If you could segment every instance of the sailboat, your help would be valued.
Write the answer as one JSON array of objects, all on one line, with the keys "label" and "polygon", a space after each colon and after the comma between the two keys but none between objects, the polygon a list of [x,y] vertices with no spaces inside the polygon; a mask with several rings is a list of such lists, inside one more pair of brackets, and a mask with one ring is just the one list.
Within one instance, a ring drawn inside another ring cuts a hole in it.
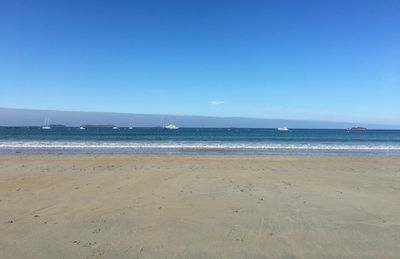
[{"label": "sailboat", "polygon": [[131,120],[129,124],[129,129],[132,130],[133,129],[132,122]]},{"label": "sailboat", "polygon": [[280,127],[276,129],[279,131],[286,131],[290,130],[286,127]]},{"label": "sailboat", "polygon": [[47,130],[51,129],[50,120],[49,118],[45,118],[45,122],[43,126],[41,128],[45,130]]}]

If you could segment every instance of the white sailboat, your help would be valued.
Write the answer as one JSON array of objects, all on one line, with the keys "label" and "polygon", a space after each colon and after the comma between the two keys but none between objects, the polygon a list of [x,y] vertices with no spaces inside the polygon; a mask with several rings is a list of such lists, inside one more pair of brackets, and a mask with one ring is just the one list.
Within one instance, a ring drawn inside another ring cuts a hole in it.
[{"label": "white sailboat", "polygon": [[51,129],[50,123],[50,119],[49,118],[45,118],[45,122],[43,126],[41,128],[45,130],[47,130]]},{"label": "white sailboat", "polygon": [[280,127],[276,129],[279,131],[286,131],[290,130],[286,127]]},{"label": "white sailboat", "polygon": [[132,130],[133,129],[132,122],[131,120],[129,124],[129,129]]}]

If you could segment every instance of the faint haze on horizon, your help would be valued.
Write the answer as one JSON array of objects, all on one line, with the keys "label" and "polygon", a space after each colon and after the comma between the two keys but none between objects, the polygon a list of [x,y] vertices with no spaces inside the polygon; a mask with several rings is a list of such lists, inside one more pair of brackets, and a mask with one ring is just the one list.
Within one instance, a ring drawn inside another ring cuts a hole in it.
[{"label": "faint haze on horizon", "polygon": [[43,125],[45,119],[50,119],[50,124],[59,124],[76,127],[87,124],[98,125],[115,125],[121,127],[126,127],[130,126],[139,127],[155,127],[164,126],[168,124],[176,124],[180,127],[220,128],[236,127],[239,128],[276,128],[286,126],[291,128],[326,129],[343,129],[355,126],[365,126],[371,129],[400,129],[400,125],[391,125],[373,124],[358,122],[313,121],[307,120],[274,119],[262,118],[230,117],[195,116],[181,115],[155,114],[147,114],[100,112],[79,112],[69,111],[47,110],[17,109],[0,108],[0,126],[39,126]]},{"label": "faint haze on horizon", "polygon": [[222,0],[218,1],[204,0],[152,0],[86,1],[64,0],[1,0],[0,8],[0,107],[41,109],[52,110],[114,112],[142,114],[177,114],[227,117],[286,118],[311,121],[340,121],[381,125],[400,125],[400,0],[344,0],[330,1],[308,0],[272,0],[268,1]]}]

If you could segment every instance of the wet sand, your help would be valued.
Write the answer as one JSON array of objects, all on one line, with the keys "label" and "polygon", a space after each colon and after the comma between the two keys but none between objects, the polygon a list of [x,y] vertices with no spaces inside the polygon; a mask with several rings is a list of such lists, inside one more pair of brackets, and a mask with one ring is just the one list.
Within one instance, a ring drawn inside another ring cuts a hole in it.
[{"label": "wet sand", "polygon": [[283,156],[205,156],[81,155],[0,155],[0,258],[224,258],[400,258],[400,158],[355,157]]}]

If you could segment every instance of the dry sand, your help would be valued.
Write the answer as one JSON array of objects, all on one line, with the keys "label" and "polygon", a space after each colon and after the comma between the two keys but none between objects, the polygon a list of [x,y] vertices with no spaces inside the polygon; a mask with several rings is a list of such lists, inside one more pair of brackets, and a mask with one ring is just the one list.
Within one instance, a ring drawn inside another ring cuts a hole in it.
[{"label": "dry sand", "polygon": [[233,258],[400,258],[400,158],[276,156],[177,156],[104,155],[100,156],[84,155],[0,155],[0,258]]}]

